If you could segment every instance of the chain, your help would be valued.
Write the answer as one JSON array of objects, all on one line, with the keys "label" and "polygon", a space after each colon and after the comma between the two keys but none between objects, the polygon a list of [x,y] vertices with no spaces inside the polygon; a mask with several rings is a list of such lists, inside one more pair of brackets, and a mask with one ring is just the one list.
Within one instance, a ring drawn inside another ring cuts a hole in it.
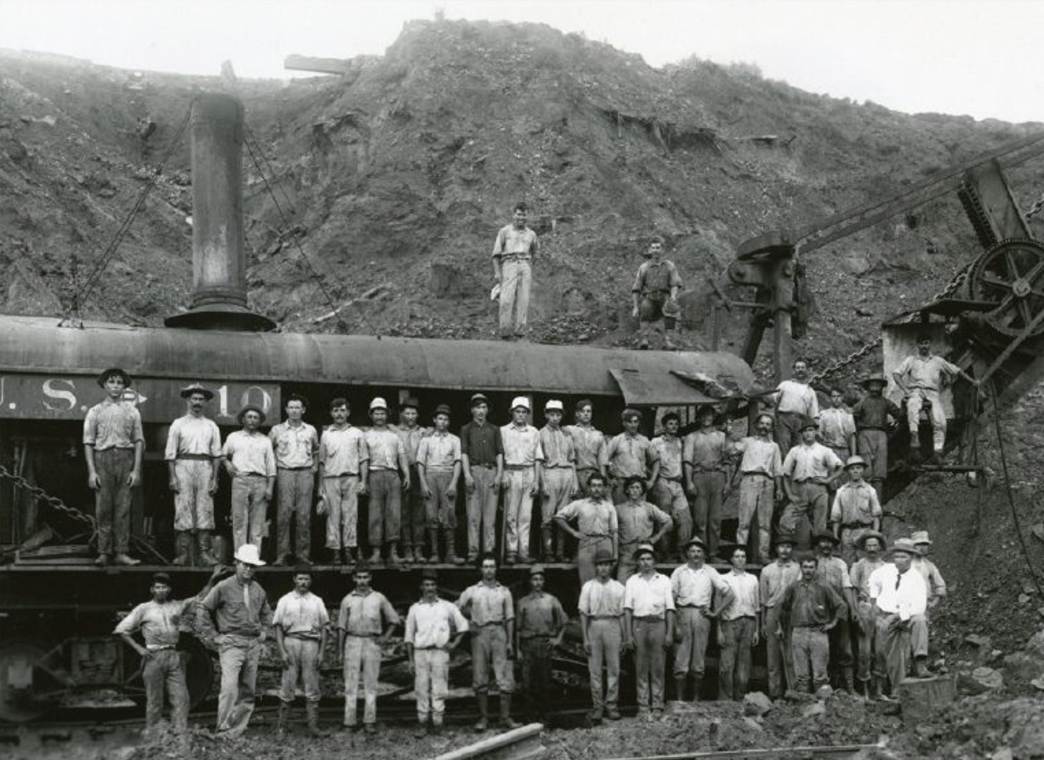
[{"label": "chain", "polygon": [[85,523],[93,529],[96,527],[96,521],[94,517],[67,505],[60,499],[50,495],[41,488],[32,484],[24,478],[12,472],[0,463],[0,478],[5,478],[9,480],[18,488],[26,489],[34,495],[37,499],[45,502],[57,511],[66,515],[71,518]]},{"label": "chain", "polygon": [[[842,370],[858,362],[883,345],[883,338],[878,338],[812,376],[809,380],[809,384],[818,383],[837,374]],[[962,267],[943,290],[933,296],[930,303],[949,296],[956,292],[966,280],[972,269],[972,262]],[[911,315],[903,321],[909,322],[914,319],[916,315]],[[1044,197],[1042,197],[1042,205],[1044,205]]]},{"label": "chain", "polygon": [[1044,210],[1044,192],[1042,192],[1041,196],[1025,214],[1025,218],[1028,219],[1034,216],[1043,210]]}]

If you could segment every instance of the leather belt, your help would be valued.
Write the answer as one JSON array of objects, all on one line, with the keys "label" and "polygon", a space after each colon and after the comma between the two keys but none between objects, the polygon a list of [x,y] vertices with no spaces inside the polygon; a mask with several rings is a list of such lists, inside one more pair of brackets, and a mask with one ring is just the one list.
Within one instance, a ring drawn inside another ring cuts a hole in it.
[{"label": "leather belt", "polygon": [[209,461],[213,459],[212,455],[205,454],[201,454],[179,453],[176,458],[180,460],[201,461]]}]

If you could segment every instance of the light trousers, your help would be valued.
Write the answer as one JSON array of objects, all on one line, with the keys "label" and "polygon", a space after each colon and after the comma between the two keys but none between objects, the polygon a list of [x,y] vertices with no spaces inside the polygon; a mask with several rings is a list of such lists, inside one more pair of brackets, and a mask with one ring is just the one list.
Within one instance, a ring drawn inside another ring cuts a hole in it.
[{"label": "light trousers", "polygon": [[739,492],[738,521],[736,541],[739,546],[747,547],[751,525],[756,515],[758,527],[757,555],[761,564],[766,564],[770,561],[771,525],[775,502],[775,481],[772,477],[756,474],[746,474],[741,477]]},{"label": "light trousers", "polygon": [[213,530],[215,526],[213,497],[209,490],[213,475],[213,465],[211,461],[201,460],[177,459],[174,466],[179,488],[178,492],[174,495],[175,512],[174,531]]},{"label": "light trousers", "polygon": [[504,516],[506,528],[506,555],[519,555],[523,559],[529,558],[530,528],[533,499],[531,492],[535,476],[534,468],[528,468],[517,470],[505,470],[504,475],[506,486],[504,490]]},{"label": "light trousers", "polygon": [[414,649],[415,679],[415,693],[418,719],[420,723],[426,723],[430,714],[433,725],[442,725],[445,708],[445,701],[448,691],[450,653],[443,649]]},{"label": "light trousers", "polygon": [[481,542],[481,552],[493,552],[496,548],[496,519],[499,491],[495,483],[496,469],[474,465],[471,470],[475,488],[467,493],[466,504],[468,527],[468,556],[478,556]]},{"label": "light trousers", "polygon": [[289,556],[291,549],[291,531],[295,531],[294,552],[297,559],[305,562],[309,560],[310,548],[310,526],[315,475],[310,469],[288,469],[284,468],[277,471],[277,491],[278,495],[277,516],[277,557]]},{"label": "light trousers", "polygon": [[320,698],[320,687],[319,664],[320,660],[319,641],[314,639],[306,639],[293,636],[284,636],[284,646],[289,656],[289,663],[283,668],[280,697],[283,702],[293,702],[299,683],[303,689],[305,700],[317,702]]},{"label": "light trousers", "polygon": [[221,670],[221,684],[218,705],[217,730],[228,735],[237,736],[245,732],[254,709],[257,672],[261,646],[257,639],[247,640],[240,637],[228,637],[218,645]]},{"label": "light trousers", "polygon": [[676,611],[676,623],[681,636],[681,641],[674,644],[674,677],[684,676],[691,674],[698,679],[703,677],[705,670],[705,657],[711,626],[711,622],[698,607],[679,607]]},{"label": "light trousers", "polygon": [[362,677],[364,697],[364,711],[363,720],[367,725],[376,723],[377,686],[381,661],[381,650],[374,637],[360,637],[348,635],[345,639],[344,660],[343,668],[345,696],[344,719],[343,725],[347,727],[357,726],[357,704],[360,676]]},{"label": "light trousers", "polygon": [[637,690],[637,701],[639,712],[647,712],[650,708],[663,711],[664,699],[666,622],[662,620],[633,620],[633,628]]},{"label": "light trousers", "polygon": [[742,700],[747,691],[752,657],[752,641],[757,628],[756,618],[747,616],[729,620],[721,619],[719,626],[719,644],[720,648],[719,671],[719,700]]},{"label": "light trousers", "polygon": [[326,511],[326,548],[337,550],[343,548],[357,548],[358,496],[360,485],[360,478],[355,475],[327,476],[322,479],[322,488]]},{"label": "light trousers", "polygon": [[[617,708],[619,697],[620,658],[622,644],[621,620],[617,618],[600,618],[589,620],[588,636],[591,652],[588,658],[590,685],[593,707],[597,710],[607,706],[612,709]],[[605,692],[603,697],[603,667],[605,672]]]},{"label": "light trousers", "polygon": [[171,724],[175,731],[183,731],[187,729],[187,721],[189,706],[189,696],[187,688],[184,668],[180,653],[174,649],[164,649],[150,654],[144,662],[142,669],[142,674],[146,696],[146,727],[151,728],[158,724],[162,716],[165,693],[170,704],[171,712]]},{"label": "light trousers", "polygon": [[499,298],[499,327],[501,335],[523,335],[527,327],[529,302],[532,277],[530,260],[504,259],[501,265],[501,290]]},{"label": "light trousers", "polygon": [[251,474],[239,474],[232,479],[231,504],[234,551],[244,544],[249,543],[261,548],[265,526],[268,501],[266,496],[267,490],[267,478],[261,475]]}]

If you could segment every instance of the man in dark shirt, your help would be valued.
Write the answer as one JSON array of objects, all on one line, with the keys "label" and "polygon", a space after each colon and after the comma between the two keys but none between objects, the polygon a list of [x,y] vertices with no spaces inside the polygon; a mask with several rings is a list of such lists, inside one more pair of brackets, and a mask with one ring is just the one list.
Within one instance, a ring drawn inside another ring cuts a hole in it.
[{"label": "man in dark shirt", "polygon": [[567,620],[564,610],[556,597],[544,591],[545,576],[543,567],[537,563],[530,568],[531,592],[518,601],[515,628],[518,639],[517,651],[522,665],[522,679],[527,701],[527,711],[541,722],[546,723],[550,698],[552,651],[561,644]]},{"label": "man in dark shirt", "polygon": [[487,421],[489,401],[482,393],[472,395],[470,406],[473,420],[461,428],[461,462],[466,488],[466,504],[468,528],[468,563],[474,563],[480,551],[480,533],[481,537],[481,552],[495,552],[495,529],[497,505],[503,474],[503,445],[499,427]]},{"label": "man in dark shirt", "polygon": [[786,630],[790,635],[795,683],[794,688],[800,692],[813,691],[828,683],[829,633],[847,613],[847,604],[828,584],[816,580],[817,560],[813,557],[807,557],[801,560],[801,578],[787,588],[782,601],[782,629],[773,633],[781,638]]},{"label": "man in dark shirt", "polygon": [[901,410],[897,405],[883,395],[887,382],[883,376],[873,375],[860,382],[869,394],[855,404],[852,411],[857,431],[857,453],[869,462],[865,477],[877,492],[879,499],[883,498],[883,482],[887,476],[888,466],[887,450],[889,417],[896,421],[900,420]]}]

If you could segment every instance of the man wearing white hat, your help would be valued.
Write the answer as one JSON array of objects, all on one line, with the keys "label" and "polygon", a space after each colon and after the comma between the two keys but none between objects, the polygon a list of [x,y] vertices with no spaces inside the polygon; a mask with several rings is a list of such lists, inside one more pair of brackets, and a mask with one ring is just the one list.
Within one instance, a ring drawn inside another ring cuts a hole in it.
[{"label": "man wearing white hat", "polygon": [[235,575],[216,584],[202,602],[202,607],[210,614],[203,616],[204,626],[209,629],[213,624],[218,634],[212,638],[218,648],[221,668],[221,684],[218,708],[217,731],[219,735],[230,737],[238,736],[245,732],[254,708],[257,670],[261,647],[267,636],[266,628],[272,625],[273,615],[263,588],[253,580],[256,567],[266,565],[259,557],[258,546],[244,543],[235,552]]},{"label": "man wearing white hat", "polygon": [[927,531],[913,531],[910,538],[919,552],[912,560],[912,567],[919,572],[926,581],[928,588],[928,602],[929,608],[935,607],[939,599],[945,597],[947,593],[946,582],[935,564],[927,558],[932,542]]},{"label": "man wearing white hat", "polygon": [[401,500],[403,490],[409,491],[411,485],[409,464],[401,438],[387,425],[388,409],[383,397],[376,397],[370,403],[369,412],[373,426],[364,433],[369,455],[368,480],[361,492],[369,494],[369,522],[368,531],[371,550],[370,564],[377,565],[381,563],[381,544],[388,544],[389,565],[396,567],[400,561],[397,551],[401,530]]},{"label": "man wearing white hat", "polygon": [[855,455],[846,459],[845,468],[850,480],[837,490],[830,513],[830,522],[833,533],[841,541],[841,557],[850,568],[857,559],[856,547],[861,536],[869,532],[878,531],[883,513],[876,490],[862,477],[866,469],[866,462],[861,456]]},{"label": "man wearing white hat", "polygon": [[[895,541],[891,549],[892,563],[886,564],[871,574],[868,582],[870,599],[875,603],[878,647],[877,670],[880,675],[887,674],[893,693],[900,682],[907,676],[909,652],[917,652],[923,641],[923,650],[927,651],[928,630],[925,615],[927,608],[927,587],[919,573],[912,569],[911,562],[918,552],[911,539],[902,538]],[[915,660],[915,672],[918,678],[928,676],[924,656],[916,655]]]},{"label": "man wearing white hat", "polygon": [[545,457],[542,466],[541,559],[546,562],[556,561],[565,562],[565,533],[555,530],[554,519],[556,514],[564,508],[579,491],[576,470],[576,453],[573,440],[561,427],[563,415],[563,405],[561,401],[552,399],[545,404],[545,414],[546,424],[539,432],[540,443]]},{"label": "man wearing white hat", "polygon": [[504,511],[506,564],[513,564],[517,561],[529,563],[530,526],[533,497],[540,492],[544,454],[538,430],[526,422],[530,409],[528,398],[520,396],[513,399],[511,407],[512,423],[500,428],[504,455]]}]

